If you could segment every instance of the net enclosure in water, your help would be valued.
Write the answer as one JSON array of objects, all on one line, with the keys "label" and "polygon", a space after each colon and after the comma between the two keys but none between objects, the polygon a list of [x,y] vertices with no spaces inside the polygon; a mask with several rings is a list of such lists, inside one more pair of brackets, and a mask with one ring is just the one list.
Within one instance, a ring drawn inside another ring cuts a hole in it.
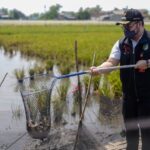
[{"label": "net enclosure in water", "polygon": [[20,90],[24,106],[25,110],[26,118],[26,124],[27,130],[29,134],[32,138],[39,139],[43,139],[47,137],[49,133],[51,126],[51,121],[50,104],[51,106],[50,100],[51,96],[52,86],[48,86],[43,82],[38,83],[38,84],[33,81],[32,82],[34,83],[26,84],[24,85],[21,90]]}]

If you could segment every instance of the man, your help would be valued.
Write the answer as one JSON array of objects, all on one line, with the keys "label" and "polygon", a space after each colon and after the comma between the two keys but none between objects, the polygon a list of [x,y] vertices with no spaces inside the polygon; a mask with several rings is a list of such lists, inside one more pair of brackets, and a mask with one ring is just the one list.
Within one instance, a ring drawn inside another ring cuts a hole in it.
[{"label": "man", "polygon": [[116,42],[113,47],[110,55],[107,61],[96,67],[94,66],[91,67],[91,73],[95,75],[108,72],[112,70],[105,70],[101,71],[98,69],[105,67],[105,68],[118,65],[118,64],[122,65],[126,65],[135,64],[136,68],[120,69],[120,78],[122,83],[123,97],[123,114],[126,131],[127,150],[138,150],[139,138],[140,132],[141,134],[142,146],[142,150],[150,150],[150,68],[148,68],[150,63],[150,33],[144,29],[144,19],[140,11],[135,9],[128,9],[122,17],[120,22],[116,23],[116,25],[120,25],[123,29],[124,33],[124,37]]}]

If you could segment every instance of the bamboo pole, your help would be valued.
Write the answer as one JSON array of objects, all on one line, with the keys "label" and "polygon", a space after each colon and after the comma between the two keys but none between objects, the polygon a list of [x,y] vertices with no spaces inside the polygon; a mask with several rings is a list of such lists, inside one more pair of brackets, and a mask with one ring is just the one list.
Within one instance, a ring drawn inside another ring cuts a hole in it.
[{"label": "bamboo pole", "polygon": [[[79,112],[81,118],[82,108],[82,102],[81,89],[81,84],[79,75],[77,75],[78,85],[78,93],[79,107]],[[78,59],[78,48],[77,41],[75,41],[75,46],[74,44],[75,48],[74,46],[75,56],[76,70],[78,72],[79,72]]]},{"label": "bamboo pole", "polygon": [[[73,149],[74,150],[76,149],[77,141],[78,143],[79,134],[79,130],[82,124],[82,120],[84,117],[85,110],[87,105],[89,93],[91,85],[92,79],[92,73],[90,76],[87,92],[85,98],[85,103],[83,107],[83,110],[81,114],[78,126],[76,137]],[[95,57],[95,52],[94,54],[92,64],[93,65],[94,65]]]}]

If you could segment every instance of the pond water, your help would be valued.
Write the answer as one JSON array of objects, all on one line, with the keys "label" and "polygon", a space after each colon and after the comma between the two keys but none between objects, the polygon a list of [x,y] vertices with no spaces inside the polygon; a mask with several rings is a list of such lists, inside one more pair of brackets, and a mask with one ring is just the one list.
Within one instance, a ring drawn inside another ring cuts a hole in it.
[{"label": "pond water", "polygon": [[[25,132],[26,130],[26,119],[25,114],[24,107],[21,95],[19,91],[19,87],[20,87],[14,74],[14,70],[16,69],[20,69],[24,68],[26,71],[26,76],[28,76],[27,74],[27,70],[36,63],[37,63],[37,59],[32,58],[21,57],[23,56],[19,53],[21,52],[6,53],[2,47],[1,46],[0,53],[0,83],[4,77],[6,73],[8,73],[1,87],[0,88],[0,123],[1,121],[0,128],[0,134],[2,133],[12,133],[20,131],[21,132]],[[59,120],[63,118],[63,125],[65,124],[69,125],[79,121],[79,117],[78,106],[75,105],[72,97],[75,86],[76,88],[77,78],[73,77],[69,79],[71,83],[71,88],[69,88],[68,97],[67,95],[66,101],[63,105],[61,102],[62,111],[61,108],[56,106],[56,112],[54,107],[53,105],[52,112],[52,116]],[[87,106],[86,120],[87,123],[91,121],[91,117],[93,121],[94,122],[98,122],[103,131],[104,130],[109,130],[110,126],[114,126],[115,131],[116,130],[121,130],[122,126],[121,127],[122,123],[119,115],[119,119],[116,119],[116,117],[110,121],[110,117],[106,117],[101,114],[101,109],[102,111],[99,101],[99,96],[95,95],[94,95],[90,97],[90,101]],[[58,82],[57,80],[56,86],[53,93],[52,94],[52,101],[54,101],[56,90],[57,92],[57,85],[59,85],[61,81],[60,79]],[[8,137],[4,138],[0,137],[0,147],[1,145],[2,144],[6,144],[8,141]],[[21,117],[15,118],[15,113],[17,109],[21,113]],[[43,83],[47,83],[50,84],[51,79],[49,77],[45,79]],[[56,66],[54,66],[53,71],[55,74],[59,74],[59,72]],[[5,134],[9,137],[11,141],[13,137],[9,136],[9,134]],[[55,113],[59,116],[57,118],[55,115]],[[59,112],[60,110],[60,114],[57,114]],[[5,141],[7,138],[7,142]],[[40,63],[39,59],[38,62]],[[73,113],[76,112],[75,114]]]},{"label": "pond water", "polygon": [[20,94],[17,89],[18,84],[16,78],[14,74],[14,70],[17,69],[23,69],[21,68],[27,69],[35,63],[35,60],[32,59],[32,60],[25,58],[21,57],[21,55],[19,52],[15,52],[11,54],[10,53],[6,53],[2,47],[0,50],[0,80],[1,82],[7,72],[8,74],[5,79],[1,87],[0,88],[0,110],[3,111],[10,111],[13,106],[15,107],[17,105],[21,107],[22,107],[22,102]]}]

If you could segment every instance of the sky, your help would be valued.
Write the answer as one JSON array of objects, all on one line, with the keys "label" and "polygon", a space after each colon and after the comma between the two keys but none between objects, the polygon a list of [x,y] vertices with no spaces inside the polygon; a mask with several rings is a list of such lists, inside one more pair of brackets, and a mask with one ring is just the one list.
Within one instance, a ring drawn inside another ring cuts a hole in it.
[{"label": "sky", "polygon": [[120,8],[120,9],[128,7],[128,8],[145,9],[150,10],[149,1],[150,0],[0,0],[0,8],[8,8],[9,10],[14,9],[20,10],[22,12],[27,15],[29,15],[36,12],[40,13],[44,12],[48,10],[50,6],[57,4],[60,4],[62,7],[60,11],[78,11],[80,7],[86,8],[87,7],[94,7],[99,4],[103,11],[104,10],[112,10],[115,8]]}]

